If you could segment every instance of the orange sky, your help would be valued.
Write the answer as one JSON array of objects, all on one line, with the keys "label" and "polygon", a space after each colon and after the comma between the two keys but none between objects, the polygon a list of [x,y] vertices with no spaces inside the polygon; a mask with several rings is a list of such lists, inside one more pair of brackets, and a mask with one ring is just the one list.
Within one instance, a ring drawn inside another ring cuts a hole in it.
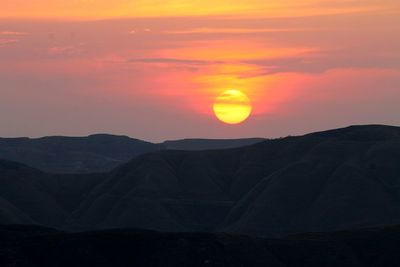
[{"label": "orange sky", "polygon": [[204,0],[200,1],[188,0],[28,0],[0,0],[0,17],[23,17],[46,18],[88,18],[92,19],[105,18],[128,17],[145,17],[178,16],[217,15],[235,15],[271,17],[277,16],[284,17],[317,15],[345,13],[351,12],[380,11],[392,10],[399,5],[397,0],[361,0],[357,1],[339,0],[326,0],[322,1],[308,0],[289,0],[285,1],[265,0],[248,0],[244,1],[234,0],[220,0],[217,2],[213,0]]},{"label": "orange sky", "polygon": [[[80,0],[63,1],[59,0],[0,0],[0,125],[7,125],[0,129],[0,136],[84,135],[99,132],[125,134],[142,139],[158,141],[168,139],[191,137],[216,137],[221,138],[255,136],[274,137],[354,124],[371,123],[400,124],[400,89],[400,17],[399,0],[343,0],[263,1],[259,0],[241,1],[216,1]],[[226,89],[238,89],[248,94],[253,106],[252,116],[245,123],[235,126],[226,126],[214,119],[212,107],[215,98]]]}]

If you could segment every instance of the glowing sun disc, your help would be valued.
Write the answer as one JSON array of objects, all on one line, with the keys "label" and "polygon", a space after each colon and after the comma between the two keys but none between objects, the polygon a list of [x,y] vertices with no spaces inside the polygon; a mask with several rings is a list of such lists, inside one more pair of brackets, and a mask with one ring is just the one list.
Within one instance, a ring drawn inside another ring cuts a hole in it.
[{"label": "glowing sun disc", "polygon": [[251,115],[252,109],[251,103],[249,98],[242,92],[238,90],[227,90],[217,97],[215,100],[213,107],[214,112],[217,118],[221,121],[228,124],[238,124],[244,121]]}]

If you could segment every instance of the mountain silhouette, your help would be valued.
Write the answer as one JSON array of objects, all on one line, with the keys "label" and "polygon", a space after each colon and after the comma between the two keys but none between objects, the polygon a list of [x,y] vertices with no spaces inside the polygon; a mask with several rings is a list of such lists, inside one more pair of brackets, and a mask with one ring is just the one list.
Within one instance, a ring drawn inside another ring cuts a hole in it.
[{"label": "mountain silhouette", "polygon": [[220,150],[190,151],[162,150],[141,155],[107,173],[97,174],[49,174],[15,163],[3,161],[0,165],[0,219],[7,223],[32,223],[72,230],[86,230],[130,227],[175,232],[179,231],[224,232],[257,236],[274,237],[296,233],[320,231],[333,231],[351,228],[400,223],[400,186],[398,178],[400,173],[400,127],[371,125],[357,126],[294,137],[269,140],[244,147]]},{"label": "mountain silhouette", "polygon": [[193,139],[170,141],[157,144],[122,136],[102,134],[98,134],[85,137],[68,137],[56,136],[33,139],[29,138],[0,138],[0,159],[15,161],[20,162],[50,173],[82,173],[103,172],[108,171],[126,162],[139,155],[151,152],[168,149],[196,150],[219,149],[237,147],[253,144],[264,140],[259,138],[223,140]]},{"label": "mountain silhouette", "polygon": [[261,142],[266,140],[262,138],[245,138],[243,139],[184,139],[180,140],[166,141],[161,144],[165,149],[174,150],[186,150],[195,151],[199,150],[226,149],[246,146]]}]

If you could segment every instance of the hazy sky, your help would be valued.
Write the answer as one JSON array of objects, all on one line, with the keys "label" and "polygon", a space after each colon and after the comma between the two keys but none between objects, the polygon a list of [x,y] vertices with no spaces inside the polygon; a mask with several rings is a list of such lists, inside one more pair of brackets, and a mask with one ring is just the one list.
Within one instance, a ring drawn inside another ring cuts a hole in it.
[{"label": "hazy sky", "polygon": [[[400,125],[400,0],[302,0],[276,1],[254,0],[241,1],[229,0],[218,1],[154,0],[0,0],[0,136],[84,135],[101,132],[120,134],[153,141],[191,137],[225,138],[254,136],[277,137],[357,124],[378,123]],[[212,105],[215,98],[225,89],[237,89],[246,93],[253,103],[253,115],[245,123],[235,126],[222,124],[213,116]]]}]

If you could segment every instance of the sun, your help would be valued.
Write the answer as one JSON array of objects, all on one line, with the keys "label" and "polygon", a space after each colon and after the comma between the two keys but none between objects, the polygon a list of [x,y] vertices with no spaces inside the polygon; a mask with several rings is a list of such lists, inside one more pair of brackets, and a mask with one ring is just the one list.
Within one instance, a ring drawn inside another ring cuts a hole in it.
[{"label": "sun", "polygon": [[221,121],[228,124],[238,124],[248,119],[251,114],[252,110],[251,102],[247,95],[242,92],[238,90],[231,89],[225,91],[215,99],[213,107],[214,112],[217,118]]}]

